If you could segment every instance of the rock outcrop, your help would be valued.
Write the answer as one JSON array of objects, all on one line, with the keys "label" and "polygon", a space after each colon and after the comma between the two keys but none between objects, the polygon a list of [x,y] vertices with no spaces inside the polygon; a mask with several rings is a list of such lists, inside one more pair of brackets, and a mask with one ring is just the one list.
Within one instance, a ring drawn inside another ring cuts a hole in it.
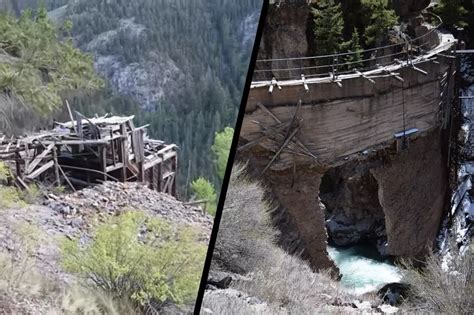
[{"label": "rock outcrop", "polygon": [[435,131],[428,136],[419,138],[411,145],[409,150],[402,152],[390,160],[390,162],[379,168],[373,169],[372,173],[378,182],[379,190],[379,201],[384,210],[387,238],[386,254],[400,256],[419,257],[427,253],[428,248],[432,246],[439,227],[445,203],[448,183],[447,163],[442,151],[442,144],[440,134]]}]

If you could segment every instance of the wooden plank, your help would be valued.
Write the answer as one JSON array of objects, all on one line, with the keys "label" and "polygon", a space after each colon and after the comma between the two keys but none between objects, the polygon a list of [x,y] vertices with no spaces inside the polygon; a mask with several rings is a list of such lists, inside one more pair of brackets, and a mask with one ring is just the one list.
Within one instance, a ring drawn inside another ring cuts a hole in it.
[{"label": "wooden plank", "polygon": [[56,143],[54,144],[61,145],[95,145],[106,144],[109,142],[106,140],[64,140],[54,141],[46,140],[41,143],[46,144]]},{"label": "wooden plank", "polygon": [[34,172],[26,176],[26,178],[31,179],[33,179],[40,175],[44,172],[50,168],[54,165],[54,161],[50,160],[52,161],[50,161],[34,171]]},{"label": "wooden plank", "polygon": [[157,157],[148,162],[144,165],[145,170],[150,169],[148,168],[154,167],[154,166],[163,162],[163,159],[161,157]]},{"label": "wooden plank", "polygon": [[108,166],[106,168],[106,172],[108,173],[115,170],[123,168],[123,163],[119,162],[114,165]]},{"label": "wooden plank", "polygon": [[171,176],[174,176],[175,174],[175,172],[173,171],[169,171],[167,172],[163,175],[163,179],[165,179]]},{"label": "wooden plank", "polygon": [[47,155],[50,153],[54,146],[54,143],[50,143],[47,148],[32,161],[30,165],[26,168],[25,173],[27,174],[31,173],[46,156]]}]

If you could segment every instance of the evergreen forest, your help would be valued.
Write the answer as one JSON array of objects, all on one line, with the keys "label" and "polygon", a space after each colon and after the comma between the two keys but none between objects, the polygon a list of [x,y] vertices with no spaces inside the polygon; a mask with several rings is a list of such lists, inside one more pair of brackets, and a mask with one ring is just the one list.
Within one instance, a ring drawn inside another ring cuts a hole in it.
[{"label": "evergreen forest", "polygon": [[[193,0],[185,1],[163,0],[106,0],[88,1],[46,0],[44,4],[58,28],[59,37],[71,37],[75,46],[94,57],[99,74],[104,77],[105,88],[97,90],[76,90],[62,93],[73,107],[86,115],[101,114],[108,112],[119,115],[135,115],[139,124],[150,124],[149,131],[151,137],[177,144],[180,149],[178,183],[182,199],[192,197],[189,191],[190,183],[200,177],[205,177],[216,187],[220,187],[217,157],[211,149],[217,132],[223,132],[226,127],[234,127],[254,39],[254,34],[262,1],[247,0],[229,1],[213,0],[203,1]],[[114,80],[109,71],[114,66],[116,73],[127,74],[128,68],[139,69],[144,75],[137,79],[143,84],[141,98],[134,89],[137,78],[129,79]],[[13,14],[32,7],[33,13],[40,5],[41,1],[11,1]],[[108,64],[101,68],[97,66],[98,57],[114,61],[113,66]],[[159,97],[147,97],[160,87],[154,87],[155,81],[163,84]],[[59,26],[71,24],[70,31]]]}]

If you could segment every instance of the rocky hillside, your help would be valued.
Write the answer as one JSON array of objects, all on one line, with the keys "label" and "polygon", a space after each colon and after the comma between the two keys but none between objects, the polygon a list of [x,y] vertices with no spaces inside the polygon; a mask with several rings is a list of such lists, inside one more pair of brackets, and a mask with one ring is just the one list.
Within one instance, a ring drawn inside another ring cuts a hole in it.
[{"label": "rocky hillside", "polygon": [[223,212],[209,277],[203,303],[202,314],[219,314],[223,313],[236,314],[310,314],[319,313],[330,314],[376,314],[397,312],[398,308],[387,304],[374,293],[361,296],[356,296],[346,290],[326,272],[314,272],[309,265],[297,256],[289,255],[276,244],[277,231],[272,225],[269,215],[269,205],[264,196],[266,191],[257,182],[249,180],[241,165],[234,168]]},{"label": "rocky hillside", "polygon": [[[73,193],[62,193],[58,191],[43,194],[33,188],[28,192],[20,193],[11,188],[0,185],[0,270],[0,308],[8,313],[35,314],[63,314],[69,312],[86,311],[85,304],[91,312],[98,308],[105,308],[109,314],[140,313],[133,301],[118,300],[101,287],[91,286],[87,274],[73,272],[68,268],[67,260],[70,254],[65,247],[66,242],[78,243],[80,247],[97,246],[101,234],[114,222],[120,226],[120,218],[125,218],[128,213],[137,213],[151,222],[162,222],[173,229],[194,231],[195,237],[190,245],[193,250],[186,248],[190,269],[180,271],[185,273],[195,269],[195,274],[185,275],[195,279],[188,284],[192,292],[191,297],[183,300],[180,308],[188,310],[192,308],[206,248],[212,226],[212,218],[203,214],[200,209],[187,206],[172,197],[149,189],[139,184],[131,183],[127,184],[107,182],[100,185]],[[100,273],[98,268],[113,268],[104,261],[98,260],[94,263],[96,275]],[[167,302],[159,307],[165,313],[175,308],[174,303]],[[166,244],[173,244],[171,239],[164,239],[156,253],[164,250]],[[141,238],[154,229],[149,227],[145,230],[140,227]],[[123,259],[133,252],[123,248]],[[116,263],[122,268],[128,268],[122,259]],[[115,246],[111,243],[107,243],[104,251]],[[190,256],[198,248],[200,253],[196,257]],[[140,268],[143,261],[134,264],[134,268]],[[89,282],[88,289],[82,286]]]}]

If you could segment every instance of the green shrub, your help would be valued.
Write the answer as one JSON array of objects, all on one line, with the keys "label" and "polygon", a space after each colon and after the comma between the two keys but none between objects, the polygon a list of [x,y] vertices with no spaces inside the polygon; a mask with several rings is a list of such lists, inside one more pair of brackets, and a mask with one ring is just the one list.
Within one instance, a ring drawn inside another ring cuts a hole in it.
[{"label": "green shrub", "polygon": [[234,128],[227,127],[221,132],[216,132],[215,137],[214,143],[212,146],[212,150],[217,160],[216,161],[217,173],[221,181],[224,176],[227,165],[229,153],[232,142],[234,132]]},{"label": "green shrub", "polygon": [[1,162],[0,163],[0,184],[5,183],[7,182],[10,175],[10,171],[8,167],[5,163]]},{"label": "green shrub", "polygon": [[21,194],[15,187],[1,186],[0,184],[0,209],[4,209],[9,207],[18,206],[22,207],[26,205],[24,201],[21,198]]},{"label": "green shrub", "polygon": [[92,240],[88,245],[82,247],[75,241],[66,239],[62,245],[63,263],[65,270],[80,274],[106,292],[118,298],[129,298],[144,307],[151,304],[161,306],[166,302],[171,302],[179,304],[193,300],[197,291],[205,254],[205,247],[197,243],[195,230],[178,227],[159,219],[151,218],[136,212],[127,212],[98,227]]},{"label": "green shrub", "polygon": [[191,187],[194,193],[196,199],[201,200],[207,200],[206,209],[207,212],[212,215],[215,215],[216,211],[216,207],[217,195],[214,187],[212,183],[208,180],[204,178],[200,177],[191,183]]}]

